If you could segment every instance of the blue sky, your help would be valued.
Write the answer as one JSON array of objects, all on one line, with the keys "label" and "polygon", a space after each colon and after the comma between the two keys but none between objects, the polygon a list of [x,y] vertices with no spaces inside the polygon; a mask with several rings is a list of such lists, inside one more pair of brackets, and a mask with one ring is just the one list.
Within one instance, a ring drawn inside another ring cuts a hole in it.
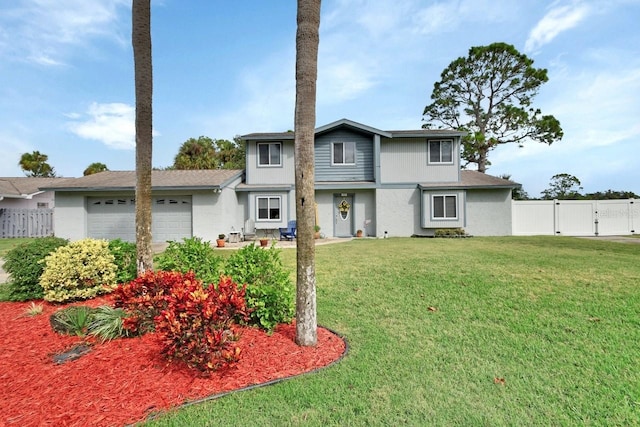
[{"label": "blue sky", "polygon": [[[545,113],[558,117],[564,130],[565,139],[550,146],[536,143],[502,146],[490,154],[490,175],[511,174],[531,196],[539,196],[555,173],[570,173],[582,180],[583,191],[628,190],[640,194],[640,170],[638,163],[640,119],[640,0],[439,0],[324,0],[322,5],[317,106],[317,127],[344,117],[383,130],[416,129],[421,127],[422,112],[443,69],[456,58],[467,54],[469,48],[499,41],[509,43],[535,60],[534,66],[548,69],[549,82],[544,85],[534,103]],[[133,64],[130,37],[130,0],[3,0],[0,5],[0,176],[23,176],[18,164],[21,153],[37,150],[48,155],[50,163],[62,177],[80,176],[89,163],[103,162],[112,170],[135,169]],[[296,2],[292,0],[250,0],[239,2],[220,0],[161,0],[152,2],[152,25],[154,72],[154,167],[170,166],[180,145],[190,137],[227,138],[253,132],[285,131],[293,128]]]}]

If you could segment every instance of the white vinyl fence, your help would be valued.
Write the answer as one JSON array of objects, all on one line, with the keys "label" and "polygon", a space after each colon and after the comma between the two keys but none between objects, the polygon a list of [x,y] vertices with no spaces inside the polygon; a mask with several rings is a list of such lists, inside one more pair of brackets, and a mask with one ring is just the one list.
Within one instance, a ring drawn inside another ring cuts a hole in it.
[{"label": "white vinyl fence", "polygon": [[44,237],[53,235],[53,209],[29,209],[7,208],[0,208],[0,238],[29,237]]},{"label": "white vinyl fence", "polygon": [[556,235],[579,236],[618,235],[628,235],[640,232],[640,202],[633,199],[626,199],[622,200],[548,200],[512,201],[512,235]]}]

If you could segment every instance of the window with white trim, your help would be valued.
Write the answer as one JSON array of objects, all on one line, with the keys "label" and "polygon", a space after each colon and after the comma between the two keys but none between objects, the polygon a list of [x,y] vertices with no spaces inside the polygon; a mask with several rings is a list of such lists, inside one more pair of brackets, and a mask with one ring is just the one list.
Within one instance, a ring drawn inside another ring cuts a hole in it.
[{"label": "window with white trim", "polygon": [[457,219],[457,195],[432,195],[432,219]]},{"label": "window with white trim", "polygon": [[258,159],[258,166],[281,166],[281,154],[282,148],[281,143],[277,142],[278,143],[273,142],[269,143],[257,143]]},{"label": "window with white trim", "polygon": [[279,220],[281,217],[281,197],[277,196],[271,196],[267,197],[256,197],[257,211],[257,220],[262,221]]},{"label": "window with white trim", "polygon": [[356,165],[355,142],[333,142],[332,145],[332,165]]},{"label": "window with white trim", "polygon": [[428,145],[429,153],[429,163],[436,163],[453,164],[453,140],[439,140],[437,141],[429,141]]}]

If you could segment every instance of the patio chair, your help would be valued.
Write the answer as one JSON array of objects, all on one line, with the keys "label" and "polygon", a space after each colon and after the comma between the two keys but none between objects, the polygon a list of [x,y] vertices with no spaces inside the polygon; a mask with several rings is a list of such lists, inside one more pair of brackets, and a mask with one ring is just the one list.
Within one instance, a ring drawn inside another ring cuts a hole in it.
[{"label": "patio chair", "polygon": [[287,228],[279,228],[280,236],[280,240],[286,239],[287,240],[292,240],[296,238],[296,221],[294,220],[290,220],[292,221],[288,221],[288,223]]},{"label": "patio chair", "polygon": [[244,241],[252,241],[256,240],[256,233],[255,224],[253,220],[252,219],[248,219],[245,221],[245,225],[242,230],[242,237]]}]

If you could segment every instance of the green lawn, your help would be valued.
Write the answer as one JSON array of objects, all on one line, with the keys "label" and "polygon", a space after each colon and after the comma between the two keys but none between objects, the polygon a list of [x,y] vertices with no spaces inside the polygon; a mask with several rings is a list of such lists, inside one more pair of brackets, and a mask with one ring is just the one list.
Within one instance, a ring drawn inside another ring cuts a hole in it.
[{"label": "green lawn", "polygon": [[[347,243],[317,247],[318,322],[347,336],[351,351],[340,363],[321,372],[177,410],[147,424],[151,426],[252,425],[269,426],[528,425],[640,425],[640,245],[635,245],[563,237],[357,240]],[[295,272],[295,250],[283,250],[285,264]]]},{"label": "green lawn", "polygon": [[0,239],[0,258],[4,256],[9,250],[17,246],[22,243],[34,240],[33,238],[9,238],[7,239]]}]

